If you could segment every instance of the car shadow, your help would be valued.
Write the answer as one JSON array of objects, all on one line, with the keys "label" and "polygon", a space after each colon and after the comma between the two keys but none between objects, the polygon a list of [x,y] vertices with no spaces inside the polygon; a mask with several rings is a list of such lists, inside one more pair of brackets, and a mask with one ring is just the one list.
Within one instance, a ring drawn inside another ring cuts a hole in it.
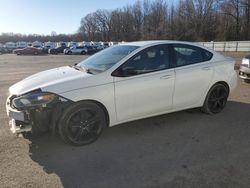
[{"label": "car shadow", "polygon": [[31,143],[29,147],[31,159],[43,167],[44,171],[49,174],[54,173],[59,177],[64,187],[105,187],[109,188],[114,187],[204,187],[216,187],[222,185],[226,187],[243,187],[250,184],[249,176],[250,152],[250,104],[231,101],[229,101],[224,111],[219,114],[213,116],[202,113],[196,109],[178,112],[132,122],[105,129],[101,137],[94,143],[81,147],[73,147],[62,142],[59,136],[52,137],[49,134],[31,139]]}]

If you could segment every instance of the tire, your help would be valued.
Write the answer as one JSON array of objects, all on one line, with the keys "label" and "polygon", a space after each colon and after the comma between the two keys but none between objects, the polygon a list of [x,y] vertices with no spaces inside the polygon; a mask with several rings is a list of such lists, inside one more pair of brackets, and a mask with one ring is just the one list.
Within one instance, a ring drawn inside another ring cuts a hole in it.
[{"label": "tire", "polygon": [[86,55],[86,53],[87,52],[83,51],[82,50],[81,55]]},{"label": "tire", "polygon": [[209,92],[208,92],[202,108],[202,111],[208,114],[216,114],[220,112],[225,108],[229,94],[229,90],[228,89],[225,85],[219,83],[217,84],[216,84],[210,88]]},{"label": "tire", "polygon": [[56,53],[56,51],[55,50],[51,50],[50,49],[49,54],[51,54],[55,55]]},{"label": "tire", "polygon": [[72,51],[68,51],[67,54],[70,55],[72,54]]},{"label": "tire", "polygon": [[82,102],[76,103],[68,107],[63,113],[59,121],[58,127],[61,138],[67,143],[76,146],[80,146],[84,145],[89,144],[97,140],[101,134],[103,129],[106,124],[106,117],[104,111],[96,104],[92,102],[86,101]]}]

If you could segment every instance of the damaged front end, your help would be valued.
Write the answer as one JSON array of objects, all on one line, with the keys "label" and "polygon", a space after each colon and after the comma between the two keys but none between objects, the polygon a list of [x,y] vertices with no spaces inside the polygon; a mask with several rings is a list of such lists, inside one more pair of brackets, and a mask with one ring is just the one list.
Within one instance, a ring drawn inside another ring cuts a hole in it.
[{"label": "damaged front end", "polygon": [[35,134],[43,132],[50,130],[54,133],[60,115],[65,108],[73,102],[53,93],[48,92],[44,92],[40,89],[34,91],[21,95],[22,96],[10,95],[7,99],[6,104],[6,108],[7,114],[10,119],[10,130],[16,134],[24,132],[31,132]]}]

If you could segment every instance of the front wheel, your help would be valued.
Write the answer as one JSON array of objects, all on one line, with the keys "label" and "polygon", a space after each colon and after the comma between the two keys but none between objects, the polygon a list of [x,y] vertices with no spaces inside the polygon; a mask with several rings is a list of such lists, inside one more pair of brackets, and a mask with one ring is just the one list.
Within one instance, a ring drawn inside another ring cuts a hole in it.
[{"label": "front wheel", "polygon": [[228,88],[224,85],[219,83],[212,86],[212,87],[209,91],[207,95],[204,103],[202,109],[203,112],[210,114],[215,114],[221,112],[224,108],[226,106],[227,100],[229,93]]},{"label": "front wheel", "polygon": [[106,118],[104,113],[102,109],[96,104],[91,102],[85,101],[86,102],[82,102],[74,104],[64,111],[59,122],[59,133],[61,137],[64,141],[68,143],[76,146],[80,146],[92,143],[92,142],[96,141],[101,134],[104,126],[106,125]]}]

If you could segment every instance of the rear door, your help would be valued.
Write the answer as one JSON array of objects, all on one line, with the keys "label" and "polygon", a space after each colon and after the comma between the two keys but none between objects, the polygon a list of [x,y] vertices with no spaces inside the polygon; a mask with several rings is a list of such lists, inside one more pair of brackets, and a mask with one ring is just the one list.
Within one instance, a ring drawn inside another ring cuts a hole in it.
[{"label": "rear door", "polygon": [[174,94],[173,101],[173,105],[175,109],[191,107],[191,106],[200,105],[198,103],[203,96],[205,95],[208,88],[210,84],[213,74],[213,68],[210,61],[212,57],[212,53],[204,49],[195,46],[184,44],[172,44],[173,52],[175,56],[175,62],[176,66],[175,71],[176,77]]}]

